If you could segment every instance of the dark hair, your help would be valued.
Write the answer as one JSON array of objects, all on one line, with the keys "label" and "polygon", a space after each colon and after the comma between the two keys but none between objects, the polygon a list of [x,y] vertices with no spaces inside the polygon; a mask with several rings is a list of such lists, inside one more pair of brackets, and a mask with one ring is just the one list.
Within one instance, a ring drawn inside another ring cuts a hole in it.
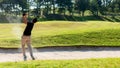
[{"label": "dark hair", "polygon": [[23,16],[27,15],[25,14],[27,13],[23,13]]}]

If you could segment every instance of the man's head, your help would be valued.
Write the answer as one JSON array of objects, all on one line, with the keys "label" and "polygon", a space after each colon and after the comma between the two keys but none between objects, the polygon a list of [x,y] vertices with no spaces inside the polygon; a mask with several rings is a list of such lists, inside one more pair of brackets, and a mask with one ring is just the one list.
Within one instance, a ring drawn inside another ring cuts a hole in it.
[{"label": "man's head", "polygon": [[23,16],[28,16],[28,13],[23,13]]},{"label": "man's head", "polygon": [[28,21],[27,20],[28,14],[27,13],[23,13],[22,18],[23,23],[27,24]]},{"label": "man's head", "polygon": [[22,17],[23,16],[24,17],[28,17],[28,14],[27,13],[23,13]]}]

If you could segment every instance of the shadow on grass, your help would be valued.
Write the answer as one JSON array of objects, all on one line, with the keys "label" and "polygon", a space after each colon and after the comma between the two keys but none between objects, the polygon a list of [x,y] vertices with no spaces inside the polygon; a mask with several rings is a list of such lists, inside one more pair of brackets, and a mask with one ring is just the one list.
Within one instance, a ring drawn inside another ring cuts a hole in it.
[{"label": "shadow on grass", "polygon": [[41,21],[52,21],[56,20],[61,21],[84,21],[82,22],[87,21],[105,21],[116,22],[120,22],[119,17],[120,16],[113,16],[115,17],[109,16],[82,16],[84,17],[80,16],[70,16],[66,15],[54,14],[50,14],[45,16],[47,18],[42,18],[38,20]]},{"label": "shadow on grass", "polygon": [[[82,22],[87,21],[105,21],[116,22],[120,22],[120,18],[119,20],[120,17],[118,16],[71,16],[67,15],[53,14],[48,14],[50,15],[47,15],[43,18],[39,18],[38,21],[56,21],[54,20],[59,21],[84,21]],[[7,23],[10,21],[7,20],[7,16],[3,15],[0,15],[0,23]],[[10,16],[14,18],[12,19],[16,19],[16,16]],[[12,23],[13,23],[13,22],[12,21]]]},{"label": "shadow on grass", "polygon": [[83,16],[85,17],[79,16],[72,16],[64,15],[54,14],[53,14],[46,15],[46,18],[39,19],[43,21],[48,20],[50,21],[57,20],[70,21],[91,21],[93,20],[96,21],[94,20],[99,21],[104,21],[101,17],[97,16]]}]

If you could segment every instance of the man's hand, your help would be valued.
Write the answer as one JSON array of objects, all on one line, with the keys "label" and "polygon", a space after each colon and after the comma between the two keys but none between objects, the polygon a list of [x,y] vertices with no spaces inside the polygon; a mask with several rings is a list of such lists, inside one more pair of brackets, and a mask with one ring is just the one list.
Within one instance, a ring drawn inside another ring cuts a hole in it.
[{"label": "man's hand", "polygon": [[34,23],[38,22],[37,21],[37,18],[35,18],[31,21]]}]

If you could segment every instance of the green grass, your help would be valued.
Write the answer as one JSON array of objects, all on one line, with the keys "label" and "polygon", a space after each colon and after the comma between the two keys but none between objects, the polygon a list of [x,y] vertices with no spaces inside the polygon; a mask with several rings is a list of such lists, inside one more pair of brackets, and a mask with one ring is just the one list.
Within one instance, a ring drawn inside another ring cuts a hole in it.
[{"label": "green grass", "polygon": [[[49,21],[45,22],[40,22],[36,24],[32,32],[32,43],[34,47],[54,46],[73,46],[86,45],[103,46],[120,46],[120,24],[119,22],[115,22],[99,21],[88,21],[84,22],[66,21]],[[7,24],[0,24],[0,30],[1,28],[0,35],[0,47],[5,47],[9,48],[14,47],[20,47],[20,38],[21,36],[25,26],[24,24],[11,24],[5,23]],[[19,31],[21,27],[21,32],[19,32]],[[18,36],[19,38],[17,38]]]},{"label": "green grass", "polygon": [[38,61],[37,59],[37,61],[33,61],[19,62],[14,62],[0,63],[0,68],[120,68],[120,58],[106,58],[102,59],[91,59],[77,60],[42,60]]}]

